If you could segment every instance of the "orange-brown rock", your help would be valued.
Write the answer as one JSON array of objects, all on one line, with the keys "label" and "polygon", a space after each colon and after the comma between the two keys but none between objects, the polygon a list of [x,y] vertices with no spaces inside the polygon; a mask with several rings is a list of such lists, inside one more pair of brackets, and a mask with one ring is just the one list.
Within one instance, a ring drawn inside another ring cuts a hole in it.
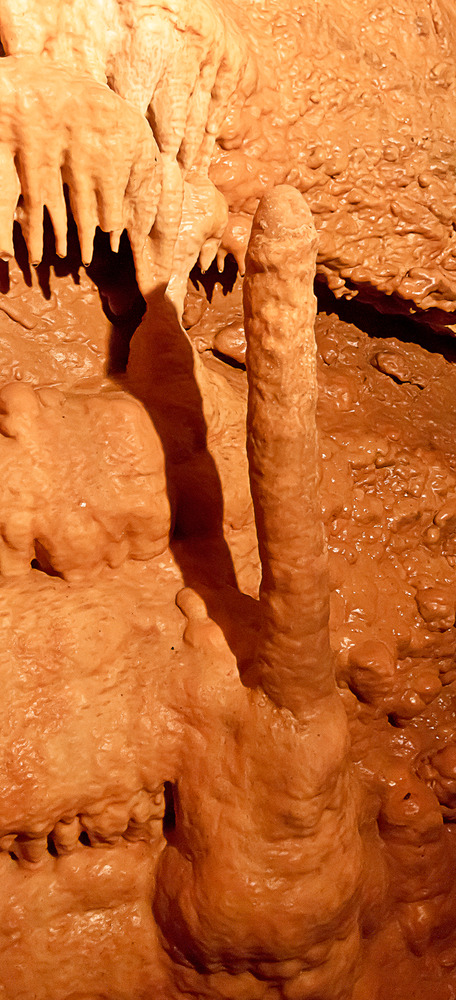
[{"label": "orange-brown rock", "polygon": [[[85,258],[89,261],[95,225],[113,232],[114,246],[124,225],[132,236],[143,287],[170,283],[170,293],[181,310],[187,274],[200,254],[203,267],[231,250],[242,265],[253,214],[262,192],[284,180],[305,194],[319,229],[319,270],[336,294],[386,295],[391,309],[427,310],[434,325],[450,324],[454,303],[454,228],[455,196],[451,125],[454,115],[454,31],[452,7],[446,0],[408,0],[401,8],[371,0],[314,4],[240,3],[236,0],[181,0],[175,4],[110,1],[95,13],[86,0],[75,9],[62,0],[49,9],[34,0],[19,8],[13,0],[1,0],[0,35],[6,57],[2,60],[2,246],[11,253],[10,229],[19,189],[25,200],[20,214],[32,260],[39,259],[42,204],[48,204],[59,246],[64,247],[64,207],[61,181],[67,181]],[[141,260],[141,245],[155,218],[147,264]],[[145,134],[144,114],[151,125],[157,145]],[[131,137],[128,150],[121,137]],[[49,135],[45,150],[41,136]]]},{"label": "orange-brown rock", "polygon": [[[0,0],[0,486],[0,992],[6,1000],[180,1000],[436,1000],[456,995],[456,754],[455,745],[456,487],[454,351],[406,322],[336,299],[357,296],[451,330],[454,298],[454,12],[448,0],[300,4],[229,0],[80,3]],[[316,254],[319,274],[335,294],[322,290],[316,317],[313,284]],[[187,276],[199,258],[186,301]]]},{"label": "orange-brown rock", "polygon": [[[41,568],[67,578],[78,576],[85,578],[105,564],[117,566],[127,557],[146,559],[160,554],[167,549],[171,524],[171,513],[167,490],[163,449],[157,433],[140,404],[124,393],[111,391],[65,395],[54,387],[35,389],[25,383],[15,382],[0,390],[0,449],[2,525],[0,547],[0,574],[7,576],[24,574],[35,558]],[[80,441],[86,440],[82,451]]]}]

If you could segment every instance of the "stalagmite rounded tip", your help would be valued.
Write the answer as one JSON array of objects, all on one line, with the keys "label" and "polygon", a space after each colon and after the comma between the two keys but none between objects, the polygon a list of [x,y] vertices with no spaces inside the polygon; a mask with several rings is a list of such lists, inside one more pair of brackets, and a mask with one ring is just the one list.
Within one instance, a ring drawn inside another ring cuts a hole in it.
[{"label": "stalagmite rounded tip", "polygon": [[309,240],[315,236],[315,228],[310,210],[302,194],[294,188],[288,185],[278,185],[265,195],[261,200],[256,212],[252,228],[252,235],[258,230],[263,231],[267,230],[269,239],[282,238],[288,233],[301,236],[308,235]]}]

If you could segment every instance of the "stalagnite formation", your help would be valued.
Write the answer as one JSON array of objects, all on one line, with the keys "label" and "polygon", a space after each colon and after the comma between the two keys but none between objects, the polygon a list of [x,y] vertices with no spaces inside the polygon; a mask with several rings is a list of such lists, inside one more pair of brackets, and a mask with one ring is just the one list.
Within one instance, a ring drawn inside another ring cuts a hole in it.
[{"label": "stalagnite formation", "polygon": [[301,196],[290,187],[278,187],[263,200],[254,220],[247,258],[244,293],[249,391],[247,437],[252,495],[256,514],[262,569],[260,595],[262,633],[253,670],[257,680],[277,705],[285,705],[298,716],[306,713],[313,694],[319,698],[334,694],[334,680],[329,643],[329,587],[327,557],[318,487],[319,466],[316,421],[317,386],[314,326],[316,302],[313,290],[317,240],[311,215]]},{"label": "stalagnite formation", "polygon": [[[349,773],[347,720],[336,686],[329,644],[329,587],[317,481],[316,398],[313,277],[315,272],[316,236],[310,213],[301,196],[291,188],[279,187],[259,205],[248,249],[245,288],[249,394],[248,417],[249,466],[262,566],[257,640],[241,671],[242,685],[227,698],[219,691],[218,719],[214,707],[202,722],[207,757],[195,782],[195,756],[184,762],[177,784],[174,805],[177,823],[159,863],[155,916],[175,962],[191,962],[207,974],[223,969],[250,982],[250,996],[263,996],[263,990],[282,997],[349,997],[360,947],[359,889],[362,860],[355,789]],[[212,763],[223,756],[225,776]]]}]

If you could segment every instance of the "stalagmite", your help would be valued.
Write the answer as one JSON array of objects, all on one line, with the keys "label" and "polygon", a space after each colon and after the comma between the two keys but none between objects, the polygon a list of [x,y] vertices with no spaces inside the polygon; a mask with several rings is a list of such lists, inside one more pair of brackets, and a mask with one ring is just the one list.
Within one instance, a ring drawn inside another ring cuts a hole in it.
[{"label": "stalagmite", "polygon": [[318,487],[319,457],[316,424],[316,351],[314,329],[316,302],[313,289],[318,241],[310,212],[302,196],[291,187],[280,186],[264,198],[255,216],[248,248],[244,286],[244,309],[247,344],[246,365],[249,384],[247,427],[251,485],[257,525],[262,566],[260,602],[262,616],[261,635],[252,674],[275,702],[300,716],[306,713],[309,699],[326,697],[334,692],[334,673],[329,645],[329,583],[327,557]]},{"label": "stalagmite", "polygon": [[[211,665],[212,679],[219,678],[220,717],[213,717],[214,705],[196,727],[206,746],[203,769],[195,783],[196,748],[183,756],[174,793],[175,826],[160,860],[154,912],[176,965],[194,964],[209,976],[209,995],[223,995],[224,972],[245,974],[253,995],[263,996],[257,980],[268,982],[273,996],[305,999],[350,997],[359,949],[359,883],[362,860],[357,811],[357,793],[349,769],[347,720],[335,683],[329,645],[328,612],[329,592],[318,494],[315,413],[316,399],[313,284],[316,243],[314,227],[302,196],[286,186],[265,197],[257,212],[247,255],[245,312],[249,351],[249,463],[262,563],[259,634],[252,667],[241,674],[245,687],[237,690],[222,664],[223,642],[207,639],[201,625],[197,653]],[[179,604],[192,620],[190,596],[179,595]],[[226,771],[222,784],[217,760],[223,749]],[[285,401],[276,388],[289,384]],[[195,981],[187,972],[188,989]]]}]

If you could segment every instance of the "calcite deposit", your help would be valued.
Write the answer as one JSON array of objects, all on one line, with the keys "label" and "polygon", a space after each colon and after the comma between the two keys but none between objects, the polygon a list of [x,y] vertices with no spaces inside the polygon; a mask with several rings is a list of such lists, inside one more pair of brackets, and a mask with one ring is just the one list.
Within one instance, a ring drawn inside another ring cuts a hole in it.
[{"label": "calcite deposit", "polygon": [[162,554],[168,546],[171,523],[170,501],[167,490],[163,449],[159,437],[141,407],[131,396],[117,392],[65,394],[52,386],[37,390],[23,382],[15,382],[0,390],[1,463],[3,467],[2,534],[0,549],[0,571],[2,576],[23,575],[35,558],[41,568],[67,578],[79,576],[86,578],[104,562],[116,567],[127,557],[145,559]]},{"label": "calcite deposit", "polygon": [[154,0],[0,1],[0,996],[6,1000],[447,1000],[456,997],[456,352],[452,341],[455,292],[455,14],[451,0],[316,0]]},{"label": "calcite deposit", "polygon": [[[188,271],[199,256],[205,269],[217,253],[220,264],[229,250],[242,268],[253,213],[265,188],[287,181],[304,193],[319,229],[319,269],[337,295],[387,296],[394,309],[430,311],[434,326],[451,326],[454,297],[454,230],[455,196],[453,139],[455,54],[453,7],[449,0],[406,0],[399,6],[374,0],[342,1],[335,10],[334,0],[313,2],[214,0],[178,0],[172,3],[111,0],[95,8],[86,0],[74,4],[61,0],[47,6],[38,0],[1,0],[0,36],[5,56],[2,68],[1,159],[2,167],[1,250],[11,253],[11,225],[18,194],[22,191],[21,222],[33,261],[40,259],[42,206],[46,203],[55,228],[58,252],[65,252],[65,212],[62,183],[67,184],[85,261],[90,259],[95,226],[111,232],[114,247],[124,226],[130,234],[144,288],[169,282],[169,293],[180,310]],[[151,228],[146,263],[139,250]]]}]

